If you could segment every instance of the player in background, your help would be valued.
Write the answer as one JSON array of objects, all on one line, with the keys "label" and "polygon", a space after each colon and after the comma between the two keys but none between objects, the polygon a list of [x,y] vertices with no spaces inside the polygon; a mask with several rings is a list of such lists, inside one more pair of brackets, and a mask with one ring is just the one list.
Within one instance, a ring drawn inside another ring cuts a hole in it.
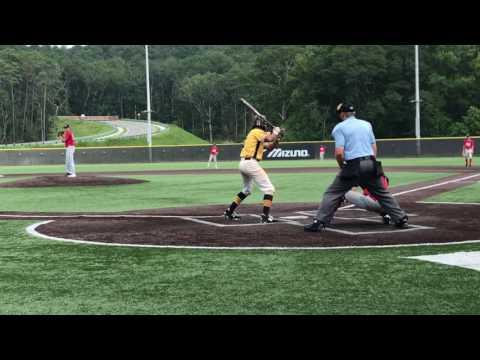
[{"label": "player in background", "polygon": [[465,166],[466,168],[470,168],[472,167],[472,163],[475,146],[474,140],[468,135],[467,136],[464,141],[462,154],[465,160]]},{"label": "player in background", "polygon": [[66,172],[66,176],[70,178],[75,178],[76,176],[75,164],[74,160],[75,146],[76,144],[74,135],[70,125],[64,125],[64,132],[62,138],[63,143],[64,141],[66,152],[66,158],[65,162]]},{"label": "player in background", "polygon": [[235,211],[246,198],[252,193],[255,183],[264,194],[263,205],[263,213],[261,216],[261,222],[265,224],[273,223],[275,219],[270,215],[275,189],[264,169],[260,166],[260,162],[263,158],[265,149],[272,149],[276,146],[281,135],[281,129],[277,127],[272,130],[272,132],[267,132],[267,126],[261,117],[255,117],[255,121],[253,126],[246,138],[240,156],[241,160],[239,165],[239,169],[243,180],[243,187],[242,192],[238,193],[231,205],[224,213],[225,220],[240,221],[240,217]]},{"label": "player in background", "polygon": [[326,147],[322,145],[320,147],[320,159],[323,161],[325,158]]},{"label": "player in background", "polygon": [[209,168],[212,161],[215,162],[215,168],[218,169],[217,160],[217,156],[219,153],[219,149],[216,144],[213,144],[213,145],[210,150],[210,154],[209,159],[207,166]]}]

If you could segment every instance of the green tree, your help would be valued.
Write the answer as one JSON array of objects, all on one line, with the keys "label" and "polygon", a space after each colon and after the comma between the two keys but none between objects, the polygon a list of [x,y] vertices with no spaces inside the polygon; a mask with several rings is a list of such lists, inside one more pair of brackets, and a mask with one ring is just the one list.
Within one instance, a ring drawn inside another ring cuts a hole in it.
[{"label": "green tree", "polygon": [[[215,112],[219,105],[225,97],[225,85],[224,78],[221,74],[207,72],[206,74],[198,74],[184,80],[181,85],[180,92],[184,99],[194,106],[203,119],[207,119],[208,130],[210,143],[213,143],[214,136],[213,135],[213,122],[216,114]],[[201,126],[205,134],[205,125]],[[205,124],[204,120],[201,124]]]}]

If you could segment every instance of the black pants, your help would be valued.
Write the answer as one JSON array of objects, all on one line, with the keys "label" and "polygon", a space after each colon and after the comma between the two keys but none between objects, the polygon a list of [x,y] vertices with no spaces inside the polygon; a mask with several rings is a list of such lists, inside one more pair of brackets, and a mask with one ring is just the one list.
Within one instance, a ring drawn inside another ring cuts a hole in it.
[{"label": "black pants", "polygon": [[337,211],[345,194],[353,188],[351,187],[360,186],[365,187],[379,202],[386,213],[390,215],[394,222],[398,222],[407,215],[400,207],[398,203],[388,191],[384,188],[374,160],[364,160],[362,161],[355,161],[348,164],[339,174],[327,190],[324,195],[317,214],[316,219],[326,224],[330,224],[336,211]]}]

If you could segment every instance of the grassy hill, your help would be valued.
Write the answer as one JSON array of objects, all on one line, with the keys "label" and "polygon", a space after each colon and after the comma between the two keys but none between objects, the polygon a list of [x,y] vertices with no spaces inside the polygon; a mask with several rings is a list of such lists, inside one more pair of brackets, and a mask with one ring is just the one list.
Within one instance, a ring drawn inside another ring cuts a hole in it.
[{"label": "grassy hill", "polygon": [[[111,138],[99,141],[77,139],[81,137],[107,133],[113,129],[107,125],[89,122],[75,121],[68,121],[68,123],[73,127],[77,141],[77,147],[106,147],[129,146],[146,146],[148,145],[146,136],[133,137],[129,138]],[[167,145],[197,145],[208,144],[208,142],[174,125],[168,125],[168,130],[152,135],[152,144],[156,146]],[[62,148],[64,144],[36,144],[34,145],[18,145],[13,148],[17,149],[52,148]],[[55,131],[52,131],[53,140],[56,140],[56,134],[64,125],[67,121],[60,119],[56,123]],[[10,150],[13,147],[9,146]]]},{"label": "grassy hill", "polygon": [[66,124],[71,125],[75,132],[75,136],[78,138],[82,137],[91,136],[109,133],[115,129],[112,126],[105,124],[92,121],[74,120],[70,120],[59,117],[55,121],[53,126],[48,136],[48,140],[56,140],[58,131],[61,131]]},{"label": "grassy hill", "polygon": [[[166,131],[152,135],[152,141],[153,145],[187,145],[208,144],[208,142],[174,125],[169,125],[169,127]],[[80,141],[78,145],[80,147],[96,147],[133,146],[148,146],[146,135],[141,137],[127,138],[113,138],[102,141],[88,141],[84,142]]]}]

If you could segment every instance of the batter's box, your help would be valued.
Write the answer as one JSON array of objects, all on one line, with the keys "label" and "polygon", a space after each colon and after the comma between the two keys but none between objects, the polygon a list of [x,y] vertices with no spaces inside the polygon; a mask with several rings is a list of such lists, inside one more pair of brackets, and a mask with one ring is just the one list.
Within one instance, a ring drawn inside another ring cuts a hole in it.
[{"label": "batter's box", "polygon": [[[425,226],[409,224],[409,227],[405,229],[398,229],[391,225],[384,225],[378,217],[372,218],[346,217],[342,217],[336,216],[333,223],[325,231],[335,232],[352,236],[409,232],[423,230],[431,230],[436,228]],[[226,221],[223,216],[181,217],[181,219],[209,226],[224,228],[229,227],[242,227],[271,226],[276,224],[285,225],[291,225],[301,227],[309,223],[310,219],[306,216],[287,216],[278,218],[275,224],[261,224],[259,215],[249,214],[243,214],[240,221]]]},{"label": "batter's box", "polygon": [[368,223],[342,223],[339,221],[333,224],[326,230],[340,233],[348,235],[362,235],[385,234],[416,231],[423,230],[432,230],[436,228],[425,226],[409,224],[408,228],[402,229],[395,228],[393,225],[385,225],[380,222],[376,224]]},{"label": "batter's box", "polygon": [[402,229],[395,228],[393,225],[385,225],[382,221],[377,218],[346,217],[345,217],[336,216],[331,225],[327,227],[326,231],[341,233],[341,234],[353,236],[364,235],[384,234],[408,232],[423,230],[432,230],[436,228],[426,226],[409,224],[408,228]]},{"label": "batter's box", "polygon": [[[204,216],[200,218],[192,216],[193,217],[182,217],[182,219],[206,225],[217,227],[245,227],[262,226],[266,226],[266,224],[261,224],[261,215],[247,214],[242,214],[240,221],[231,221],[227,220],[222,216],[210,216],[212,217]],[[292,221],[280,219],[276,219],[275,224],[290,224]],[[272,226],[274,224],[268,224],[268,226]]]},{"label": "batter's box", "polygon": [[[345,217],[357,219],[359,215],[364,219],[368,218],[369,219],[377,219],[381,216],[363,209],[353,208],[348,209],[339,209],[338,215],[339,213],[341,217]],[[317,210],[313,211],[299,211],[295,213],[301,216],[307,216],[311,218],[315,217],[317,214]],[[408,217],[418,217],[418,214],[408,213],[407,214]],[[334,218],[339,218],[336,214]]]},{"label": "batter's box", "polygon": [[[227,220],[222,216],[213,216],[209,217],[207,216],[203,216],[199,218],[193,216],[187,217],[182,217],[182,219],[206,225],[218,227],[241,227],[262,226],[266,226],[260,222],[261,217],[260,215],[246,214],[241,215],[242,218],[238,221],[233,221]],[[279,220],[279,221],[275,223],[281,224],[286,224],[289,222]]]}]

